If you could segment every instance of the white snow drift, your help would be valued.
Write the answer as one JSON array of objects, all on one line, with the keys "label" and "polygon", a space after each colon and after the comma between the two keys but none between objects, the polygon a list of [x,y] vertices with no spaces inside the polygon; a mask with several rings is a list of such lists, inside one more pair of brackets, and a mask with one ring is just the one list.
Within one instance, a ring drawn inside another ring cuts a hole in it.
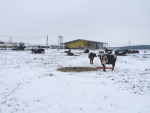
[{"label": "white snow drift", "polygon": [[[72,50],[73,53],[80,56],[68,56],[63,52],[66,50],[46,50],[44,54],[32,54],[31,51],[21,51],[1,50],[0,53],[0,113],[62,113],[149,113],[150,111],[150,52],[148,49],[146,54],[141,49],[140,54],[130,54],[126,56],[117,56],[116,64],[114,70],[106,69],[105,73],[101,68],[97,71],[85,72],[61,72],[57,71],[57,68],[64,67],[85,66],[90,67],[97,67],[101,65],[99,58],[95,58],[93,64],[91,64],[88,58],[88,54],[84,53],[80,50]],[[99,50],[90,50],[90,52],[94,52],[98,55]]]}]

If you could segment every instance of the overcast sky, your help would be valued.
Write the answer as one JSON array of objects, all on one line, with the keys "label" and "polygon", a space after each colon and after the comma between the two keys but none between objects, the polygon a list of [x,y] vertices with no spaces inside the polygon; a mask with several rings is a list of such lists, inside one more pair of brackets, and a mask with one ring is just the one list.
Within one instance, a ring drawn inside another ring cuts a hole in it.
[{"label": "overcast sky", "polygon": [[[133,45],[145,45],[143,44],[150,45],[150,0],[0,0],[0,41],[8,41],[10,35],[13,42],[22,42],[40,44],[46,44],[46,36],[48,35],[49,40],[49,44],[58,44],[58,36],[63,36],[63,42],[79,39],[84,39],[108,43],[108,47],[125,46],[129,45],[129,39],[132,46]],[[9,37],[3,37],[7,35]]]}]

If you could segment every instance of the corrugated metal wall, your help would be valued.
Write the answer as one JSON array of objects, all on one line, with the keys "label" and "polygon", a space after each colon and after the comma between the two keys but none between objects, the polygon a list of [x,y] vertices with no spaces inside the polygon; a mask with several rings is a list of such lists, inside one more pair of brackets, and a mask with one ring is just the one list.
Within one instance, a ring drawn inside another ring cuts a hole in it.
[{"label": "corrugated metal wall", "polygon": [[93,42],[84,41],[80,40],[80,41],[71,42],[67,44],[65,44],[65,48],[68,49],[68,48],[73,49],[83,48],[96,49],[103,49],[103,43]]}]

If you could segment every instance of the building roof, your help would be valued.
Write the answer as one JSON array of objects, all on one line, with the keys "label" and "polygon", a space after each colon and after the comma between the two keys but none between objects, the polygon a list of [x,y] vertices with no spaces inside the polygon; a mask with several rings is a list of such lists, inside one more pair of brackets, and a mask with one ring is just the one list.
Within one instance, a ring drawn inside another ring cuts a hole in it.
[{"label": "building roof", "polygon": [[[93,42],[100,43],[104,43],[104,42],[92,41],[90,40],[78,39],[76,40],[75,40],[63,43],[61,44],[65,44],[77,41],[84,41]],[[105,44],[107,44],[106,42]]]}]

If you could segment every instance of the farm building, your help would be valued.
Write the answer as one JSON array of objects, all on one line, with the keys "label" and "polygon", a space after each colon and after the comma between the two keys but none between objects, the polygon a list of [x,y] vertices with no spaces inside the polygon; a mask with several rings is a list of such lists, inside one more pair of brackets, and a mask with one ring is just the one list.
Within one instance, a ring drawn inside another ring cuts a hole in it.
[{"label": "farm building", "polygon": [[107,47],[108,47],[108,43],[101,42],[88,40],[80,39],[76,39],[78,40],[75,40],[63,43],[65,45],[65,49],[83,49],[87,48],[90,49],[103,49]]}]

